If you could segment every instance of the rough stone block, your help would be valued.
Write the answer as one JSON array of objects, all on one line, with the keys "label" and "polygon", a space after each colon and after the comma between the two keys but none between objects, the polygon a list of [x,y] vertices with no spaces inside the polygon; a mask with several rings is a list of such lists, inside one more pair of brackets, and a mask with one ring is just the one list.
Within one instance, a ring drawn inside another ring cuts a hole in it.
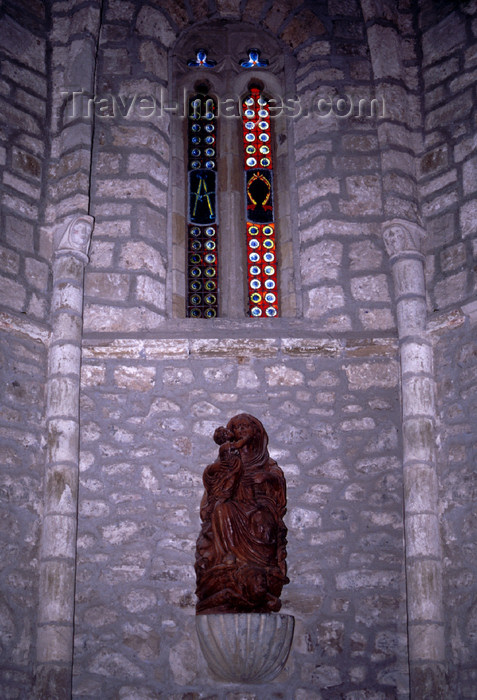
[{"label": "rough stone block", "polygon": [[5,241],[14,247],[24,251],[33,252],[34,248],[34,230],[33,225],[29,222],[12,215],[7,215],[5,221]]},{"label": "rough stone block", "polygon": [[397,386],[399,375],[399,367],[396,361],[392,360],[385,363],[381,362],[349,364],[343,367],[346,373],[350,390],[364,389],[368,389],[372,387],[390,387]]},{"label": "rough stone block", "polygon": [[344,214],[357,217],[361,217],[367,215],[376,215],[380,214],[382,210],[381,189],[381,183],[379,178],[374,175],[358,175],[346,177],[346,186],[348,198],[341,201],[340,208]]},{"label": "rough stone block", "polygon": [[159,251],[142,241],[127,241],[122,247],[120,257],[120,265],[124,268],[130,270],[144,270],[155,276],[165,278],[165,267],[163,257]]},{"label": "rough stone block", "polygon": [[124,365],[116,368],[114,372],[114,376],[115,382],[118,387],[135,391],[149,391],[154,385],[156,372],[155,367],[146,366],[138,367]]},{"label": "rough stone block", "polygon": [[107,272],[89,272],[87,271],[85,275],[85,295],[102,299],[119,300],[123,300],[127,299],[129,293],[130,281],[129,275]]},{"label": "rough stone block", "polygon": [[389,301],[389,296],[387,279],[385,275],[370,275],[366,276],[355,277],[351,279],[351,291],[354,298],[359,301]]},{"label": "rough stone block", "polygon": [[327,279],[335,279],[339,276],[343,247],[340,242],[332,241],[323,241],[309,247],[304,250],[301,258],[302,280],[305,285],[312,285]]},{"label": "rough stone block", "polygon": [[19,311],[23,310],[26,298],[26,293],[24,287],[20,284],[12,279],[4,277],[0,277],[0,297],[1,303],[8,307],[12,308]]},{"label": "rough stone block", "polygon": [[466,38],[465,31],[465,23],[463,19],[452,13],[444,20],[430,29],[424,32],[422,41],[424,66],[428,66],[432,63],[442,58],[447,58],[459,47],[464,43]]},{"label": "rough stone block", "polygon": [[440,255],[440,259],[441,269],[445,272],[453,270],[466,264],[466,249],[465,245],[461,243],[462,244],[457,244],[443,250]]},{"label": "rough stone block", "polygon": [[136,296],[139,302],[144,302],[152,305],[163,312],[165,311],[165,284],[157,281],[146,275],[138,275],[136,282]]},{"label": "rough stone block", "polygon": [[84,314],[84,328],[88,331],[119,332],[131,332],[147,330],[151,331],[159,328],[164,323],[164,317],[146,308],[134,306],[130,307],[117,307],[95,304],[86,304]]},{"label": "rough stone block", "polygon": [[163,46],[170,47],[175,40],[176,36],[172,28],[164,15],[159,11],[145,5],[139,12],[136,22],[136,31],[143,36],[149,36],[160,41]]},{"label": "rough stone block", "polygon": [[434,290],[437,308],[444,308],[447,306],[464,301],[467,297],[469,292],[467,269],[460,272],[446,277],[441,281],[436,283]]},{"label": "rough stone block", "polygon": [[344,293],[342,288],[337,285],[332,287],[320,287],[310,290],[307,295],[307,301],[306,316],[310,318],[318,318],[330,311],[344,306]]},{"label": "rough stone block", "polygon": [[3,272],[11,275],[15,275],[18,273],[20,264],[20,256],[14,251],[0,245],[0,268]]}]

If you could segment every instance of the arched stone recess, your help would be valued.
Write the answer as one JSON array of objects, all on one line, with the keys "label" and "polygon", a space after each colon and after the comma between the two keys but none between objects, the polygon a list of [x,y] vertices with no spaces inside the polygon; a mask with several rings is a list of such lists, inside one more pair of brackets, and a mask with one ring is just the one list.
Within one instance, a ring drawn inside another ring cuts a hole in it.
[{"label": "arched stone recess", "polygon": [[[199,85],[206,85],[209,93],[218,103],[218,193],[220,317],[239,319],[246,317],[245,191],[242,146],[241,103],[253,83],[260,86],[265,97],[277,106],[272,116],[272,135],[274,158],[274,191],[279,265],[280,315],[293,318],[297,313],[296,277],[294,267],[294,202],[290,195],[293,134],[285,103],[287,92],[294,81],[294,61],[280,41],[265,30],[261,30],[246,22],[224,21],[219,19],[194,25],[181,34],[170,55],[171,82],[169,95],[171,104],[178,105],[179,113],[171,121],[172,155],[171,163],[170,254],[172,265],[169,286],[173,317],[180,318],[185,316],[185,297],[187,290],[186,272],[187,182],[187,100],[196,92]],[[247,69],[240,66],[240,59],[247,59],[250,48],[257,48],[268,62],[268,67]],[[188,67],[187,60],[194,59],[199,48],[205,49],[209,58],[216,62],[215,67]]]}]

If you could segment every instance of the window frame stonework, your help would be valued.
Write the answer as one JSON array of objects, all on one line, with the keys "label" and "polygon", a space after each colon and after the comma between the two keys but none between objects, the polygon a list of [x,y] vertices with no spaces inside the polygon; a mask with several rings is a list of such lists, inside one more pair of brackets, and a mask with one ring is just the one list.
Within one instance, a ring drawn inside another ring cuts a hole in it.
[{"label": "window frame stonework", "polygon": [[[275,38],[245,23],[218,23],[197,24],[182,35],[171,52],[169,94],[170,105],[177,106],[177,112],[171,114],[171,184],[169,213],[170,271],[170,316],[183,319],[186,315],[187,273],[187,212],[188,208],[187,151],[187,106],[189,97],[196,92],[199,85],[207,85],[209,94],[217,101],[219,108],[217,179],[218,186],[219,258],[220,301],[218,318],[235,320],[248,318],[248,309],[244,169],[243,162],[241,105],[252,84],[259,84],[266,99],[284,101],[294,64],[292,59],[285,61],[282,47]],[[280,317],[295,317],[297,313],[292,228],[292,214],[290,201],[293,129],[292,120],[284,112],[273,116],[273,127],[275,217],[279,263],[278,277]],[[262,57],[269,60],[267,68],[242,68],[239,61],[247,57],[251,46],[259,46]],[[217,62],[214,67],[191,67],[186,64],[204,47],[208,58]]]}]

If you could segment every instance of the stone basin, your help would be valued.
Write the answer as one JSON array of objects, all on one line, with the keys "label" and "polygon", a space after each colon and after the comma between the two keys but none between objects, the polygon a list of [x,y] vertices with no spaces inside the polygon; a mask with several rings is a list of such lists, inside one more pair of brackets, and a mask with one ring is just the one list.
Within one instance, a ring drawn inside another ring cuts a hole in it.
[{"label": "stone basin", "polygon": [[196,627],[201,649],[211,672],[218,679],[229,682],[246,683],[261,683],[269,681],[276,677],[284,667],[290,651],[294,630],[294,616],[277,613],[264,614],[254,613],[240,613],[238,614],[206,614],[196,615]]}]

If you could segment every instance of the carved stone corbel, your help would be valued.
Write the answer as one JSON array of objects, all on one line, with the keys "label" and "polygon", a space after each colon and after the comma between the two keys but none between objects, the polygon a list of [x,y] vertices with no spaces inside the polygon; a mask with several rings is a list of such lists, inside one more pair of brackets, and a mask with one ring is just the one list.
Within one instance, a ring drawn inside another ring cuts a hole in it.
[{"label": "carved stone corbel", "polygon": [[408,253],[423,253],[423,246],[426,235],[425,230],[417,224],[409,221],[398,219],[393,219],[384,223],[382,227],[383,238],[387,253],[391,257]]},{"label": "carved stone corbel", "polygon": [[61,235],[59,243],[56,249],[56,255],[72,254],[86,264],[89,260],[88,255],[94,223],[94,217],[85,214],[70,218],[67,222],[64,230]]}]

